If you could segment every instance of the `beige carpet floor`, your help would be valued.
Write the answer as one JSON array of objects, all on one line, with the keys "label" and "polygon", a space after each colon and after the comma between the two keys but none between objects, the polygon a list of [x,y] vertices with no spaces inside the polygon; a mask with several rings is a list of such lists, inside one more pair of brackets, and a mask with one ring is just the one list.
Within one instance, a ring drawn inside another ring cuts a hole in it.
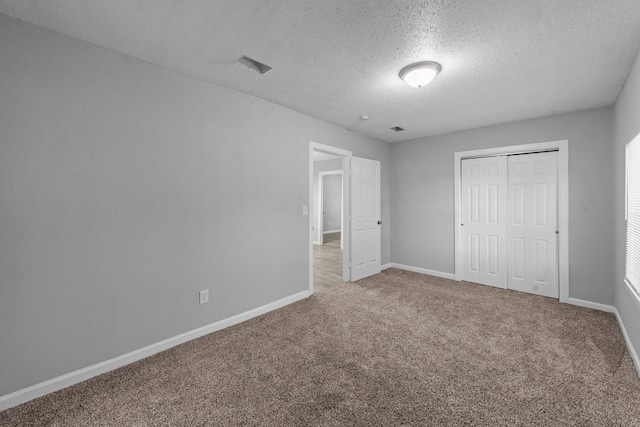
[{"label": "beige carpet floor", "polygon": [[390,269],[356,283],[328,289],[298,303],[182,345],[133,364],[0,413],[0,426],[44,425],[69,426],[130,425],[216,426],[239,425],[298,426],[306,425],[407,426],[441,425],[536,426],[576,425],[585,426],[640,426],[640,382],[613,314],[558,303],[551,299]]}]

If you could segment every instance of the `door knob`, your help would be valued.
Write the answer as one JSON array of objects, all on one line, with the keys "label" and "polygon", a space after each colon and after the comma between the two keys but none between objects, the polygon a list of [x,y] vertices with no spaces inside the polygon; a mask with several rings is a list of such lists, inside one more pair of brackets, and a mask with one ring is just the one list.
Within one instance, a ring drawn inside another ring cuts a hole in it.
[{"label": "door knob", "polygon": [[377,224],[380,225],[382,224],[382,221],[377,221]]}]

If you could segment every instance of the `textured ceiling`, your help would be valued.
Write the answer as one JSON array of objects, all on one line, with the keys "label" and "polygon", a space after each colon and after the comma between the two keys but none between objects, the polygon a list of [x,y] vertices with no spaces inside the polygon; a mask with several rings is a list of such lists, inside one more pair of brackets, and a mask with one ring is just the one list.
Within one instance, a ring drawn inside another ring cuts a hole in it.
[{"label": "textured ceiling", "polygon": [[[93,0],[0,0],[0,12],[226,87],[250,94],[387,142],[393,142],[511,121],[613,104],[621,89],[640,45],[640,0],[350,0],[183,0]],[[420,89],[410,88],[398,78],[398,71],[407,64],[424,60],[439,61],[444,69],[431,85]],[[274,67],[263,75],[231,64],[243,54]],[[408,131],[396,133],[388,129],[396,125]],[[366,122],[358,118],[363,115],[370,116]]]}]

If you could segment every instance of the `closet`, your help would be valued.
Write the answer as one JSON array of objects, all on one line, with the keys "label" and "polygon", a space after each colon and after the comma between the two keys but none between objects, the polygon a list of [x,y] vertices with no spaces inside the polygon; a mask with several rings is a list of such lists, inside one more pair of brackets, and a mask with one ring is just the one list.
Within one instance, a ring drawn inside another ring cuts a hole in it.
[{"label": "closet", "polygon": [[543,152],[463,159],[461,164],[462,184],[462,279],[468,281],[506,289],[511,289],[550,297],[558,299],[558,178],[557,151]]}]

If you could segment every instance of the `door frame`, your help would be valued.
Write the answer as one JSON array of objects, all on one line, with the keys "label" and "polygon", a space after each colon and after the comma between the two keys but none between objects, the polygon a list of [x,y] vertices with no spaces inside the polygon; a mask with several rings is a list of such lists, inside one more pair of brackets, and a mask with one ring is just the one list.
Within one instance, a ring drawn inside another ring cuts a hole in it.
[{"label": "door frame", "polygon": [[[350,248],[350,240],[351,226],[350,221],[343,221],[350,217],[350,197],[349,180],[344,178],[349,177],[349,172],[352,152],[350,151],[310,141],[309,145],[308,160],[308,176],[309,180],[308,185],[308,228],[309,272],[309,295],[313,295],[314,290],[313,285],[313,225],[313,194],[314,162],[313,155],[314,151],[318,151],[338,155],[343,157],[343,166],[342,170],[343,178],[342,182],[343,190],[342,194],[343,214],[343,220],[342,229],[344,235],[342,239],[343,251],[343,281],[347,282],[351,281],[349,264]],[[345,238],[344,236],[350,236]]]},{"label": "door frame", "polygon": [[461,281],[462,273],[462,231],[461,226],[462,220],[461,161],[464,159],[482,157],[503,156],[511,154],[533,153],[543,151],[558,151],[558,229],[559,233],[558,246],[558,269],[559,301],[567,303],[569,299],[569,190],[568,180],[569,164],[568,140],[559,140],[546,142],[464,151],[454,153],[454,193],[455,215],[454,236],[455,260],[455,281]]},{"label": "door frame", "polygon": [[[344,180],[344,175],[343,170],[334,170],[332,171],[327,171],[319,172],[319,186],[318,190],[319,196],[319,209],[320,215],[323,215],[324,207],[324,178],[327,176],[340,175],[342,181]],[[314,244],[323,245],[324,223],[324,217],[322,216],[319,218],[317,218],[318,234],[318,240]],[[341,200],[341,241],[340,248],[343,249],[342,239],[344,219],[344,200]],[[344,187],[342,182],[341,187]]]}]

